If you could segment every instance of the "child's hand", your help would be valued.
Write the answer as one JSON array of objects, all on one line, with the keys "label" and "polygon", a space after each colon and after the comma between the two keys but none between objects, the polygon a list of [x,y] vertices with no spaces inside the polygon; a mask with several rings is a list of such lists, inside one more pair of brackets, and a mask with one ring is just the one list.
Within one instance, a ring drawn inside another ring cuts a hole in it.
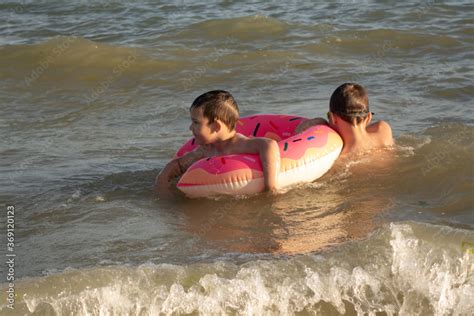
[{"label": "child's hand", "polygon": [[172,197],[171,185],[171,179],[165,177],[164,178],[162,173],[161,173],[155,178],[154,189],[156,193],[157,193],[159,197],[164,198],[168,198]]},{"label": "child's hand", "polygon": [[155,181],[154,189],[158,196],[159,197],[163,199],[168,199],[173,197],[174,195],[172,189],[171,191],[170,183],[161,183],[158,175]]},{"label": "child's hand", "polygon": [[270,195],[277,195],[279,191],[276,187],[275,188],[269,189],[268,192]]},{"label": "child's hand", "polygon": [[329,125],[327,121],[325,119],[321,118],[313,118],[315,119],[310,119],[302,122],[299,124],[295,130],[295,133],[298,134],[315,125]]},{"label": "child's hand", "polygon": [[264,183],[264,192],[266,192],[272,194],[272,195],[278,193],[278,188],[276,184],[268,183]]},{"label": "child's hand", "polygon": [[307,120],[309,121],[305,121],[299,124],[295,130],[295,133],[298,134],[302,132],[308,128],[311,125],[307,123],[311,120]]},{"label": "child's hand", "polygon": [[264,189],[264,191],[262,193],[264,197],[272,198],[278,195],[279,191],[275,186],[274,188],[268,189]]}]

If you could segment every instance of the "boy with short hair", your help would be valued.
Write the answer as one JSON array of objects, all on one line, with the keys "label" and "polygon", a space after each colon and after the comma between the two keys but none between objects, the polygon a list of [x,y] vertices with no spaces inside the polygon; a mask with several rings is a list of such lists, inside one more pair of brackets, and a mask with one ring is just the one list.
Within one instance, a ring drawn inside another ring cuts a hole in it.
[{"label": "boy with short hair", "polygon": [[328,125],[339,133],[343,140],[344,146],[341,154],[354,153],[358,153],[377,148],[392,146],[393,144],[392,133],[390,125],[384,121],[378,121],[371,124],[372,117],[373,113],[369,111],[368,95],[366,89],[360,85],[355,83],[344,83],[335,90],[331,96],[328,115],[328,122],[320,117],[302,122],[296,129],[297,133],[301,132],[313,125],[324,124]]},{"label": "boy with short hair", "polygon": [[236,101],[229,92],[222,90],[214,90],[203,94],[196,98],[190,107],[191,121],[190,127],[196,142],[199,146],[193,151],[171,161],[165,166],[155,180],[155,188],[160,192],[168,188],[172,178],[180,176],[195,162],[203,158],[221,155],[240,154],[259,154],[263,169],[264,179],[264,189],[272,191],[277,190],[277,177],[280,167],[280,154],[278,145],[274,140],[261,137],[249,138],[236,132],[235,126],[239,118],[239,110]]}]

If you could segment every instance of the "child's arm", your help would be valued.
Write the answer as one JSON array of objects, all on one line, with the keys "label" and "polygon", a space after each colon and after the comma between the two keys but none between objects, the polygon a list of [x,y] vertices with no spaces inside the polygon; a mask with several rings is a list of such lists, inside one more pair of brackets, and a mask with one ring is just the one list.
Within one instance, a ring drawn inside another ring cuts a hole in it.
[{"label": "child's arm", "polygon": [[158,175],[155,180],[155,188],[156,190],[164,188],[168,186],[172,179],[181,175],[185,172],[184,171],[179,161],[180,157],[175,159],[171,160],[161,171]]},{"label": "child's arm", "polygon": [[200,159],[204,157],[204,151],[202,147],[198,147],[193,151],[186,154],[178,158],[171,160],[161,171],[158,175],[155,180],[155,190],[159,193],[169,193],[170,186],[171,180],[182,175],[193,163]]},{"label": "child's arm", "polygon": [[328,125],[328,123],[325,119],[321,118],[313,118],[315,119],[310,119],[302,122],[297,126],[296,131],[295,129],[296,134],[300,133],[312,126],[319,125]]},{"label": "child's arm", "polygon": [[264,177],[264,191],[275,191],[278,187],[278,174],[280,170],[280,153],[278,145],[276,141],[268,138],[258,137],[260,138],[253,138],[248,140],[252,147],[252,151],[258,153],[261,161]]}]

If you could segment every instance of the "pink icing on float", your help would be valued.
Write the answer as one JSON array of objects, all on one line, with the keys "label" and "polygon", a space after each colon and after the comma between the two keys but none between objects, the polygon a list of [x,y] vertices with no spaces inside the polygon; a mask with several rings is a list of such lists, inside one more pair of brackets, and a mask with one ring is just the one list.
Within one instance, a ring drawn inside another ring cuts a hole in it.
[{"label": "pink icing on float", "polygon": [[[316,125],[299,134],[295,134],[296,127],[307,118],[287,115],[280,115],[264,114],[240,118],[236,126],[236,131],[249,137],[268,137],[277,141],[280,149],[281,163],[278,179],[279,187],[286,187],[303,182],[311,182],[317,179],[327,172],[332,166],[342,150],[343,144],[341,137],[336,132],[326,125]],[[231,194],[236,195],[257,193],[263,191],[263,173],[261,164],[257,154],[238,154],[236,155],[218,156],[202,159],[191,165],[178,181],[177,188],[190,197],[196,197],[213,196],[223,194]],[[197,147],[192,138],[178,150],[176,157],[181,156]]]}]

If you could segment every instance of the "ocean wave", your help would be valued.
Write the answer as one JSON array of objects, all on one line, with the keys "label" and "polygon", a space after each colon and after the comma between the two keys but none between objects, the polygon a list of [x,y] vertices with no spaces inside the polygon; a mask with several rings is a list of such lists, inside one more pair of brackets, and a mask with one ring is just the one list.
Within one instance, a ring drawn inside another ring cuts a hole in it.
[{"label": "ocean wave", "polygon": [[409,56],[422,53],[428,54],[439,54],[444,55],[451,50],[462,47],[464,44],[454,36],[429,34],[420,30],[416,31],[389,29],[372,29],[374,30],[340,31],[333,31],[322,34],[317,43],[305,44],[302,48],[308,52],[331,55],[335,53],[347,55],[361,55],[368,56],[374,61],[383,61],[384,59]]},{"label": "ocean wave", "polygon": [[394,193],[398,201],[413,212],[417,212],[425,216],[444,216],[449,214],[449,221],[453,223],[463,223],[471,212],[474,201],[472,196],[473,184],[472,180],[474,176],[472,167],[474,154],[474,146],[473,139],[474,127],[459,123],[442,123],[429,128],[421,135],[404,135],[397,139],[397,158],[396,173],[390,173],[386,180],[394,185]]},{"label": "ocean wave", "polygon": [[[182,61],[178,62],[167,56],[154,57],[138,47],[128,47],[96,42],[79,37],[69,36],[59,36],[45,42],[26,45],[5,45],[0,48],[0,66],[2,70],[0,78],[9,80],[16,79],[24,87],[30,89],[41,83],[45,83],[49,85],[53,82],[60,85],[66,82],[75,83],[81,83],[87,85],[95,85],[106,82],[110,85],[112,83],[128,83],[136,81],[140,78],[150,76],[159,73],[174,71],[186,64]],[[77,85],[73,88],[81,87]]]},{"label": "ocean wave", "polygon": [[181,32],[179,34],[180,37],[196,36],[197,35],[204,38],[215,39],[223,39],[245,41],[250,41],[260,39],[270,39],[285,34],[289,29],[289,25],[284,22],[274,18],[260,15],[254,15],[235,18],[219,19],[209,19],[203,22],[199,22],[188,26]]},{"label": "ocean wave", "polygon": [[[337,249],[317,254],[290,257],[286,259],[258,260],[240,264],[234,264],[227,261],[182,266],[166,264],[145,264],[137,267],[127,266],[110,266],[79,270],[73,269],[43,277],[18,280],[15,289],[18,293],[15,312],[23,314],[70,314],[79,315],[98,314],[107,315],[118,314],[141,315],[202,313],[207,314],[232,313],[246,315],[293,315],[297,313],[368,314],[384,313],[388,315],[407,314],[464,315],[474,308],[474,279],[472,273],[474,266],[472,254],[474,235],[471,231],[447,227],[408,222],[391,224],[366,240],[351,243]],[[1,292],[1,300],[6,301],[5,283]],[[3,305],[1,311],[7,316],[9,308]]]}]

